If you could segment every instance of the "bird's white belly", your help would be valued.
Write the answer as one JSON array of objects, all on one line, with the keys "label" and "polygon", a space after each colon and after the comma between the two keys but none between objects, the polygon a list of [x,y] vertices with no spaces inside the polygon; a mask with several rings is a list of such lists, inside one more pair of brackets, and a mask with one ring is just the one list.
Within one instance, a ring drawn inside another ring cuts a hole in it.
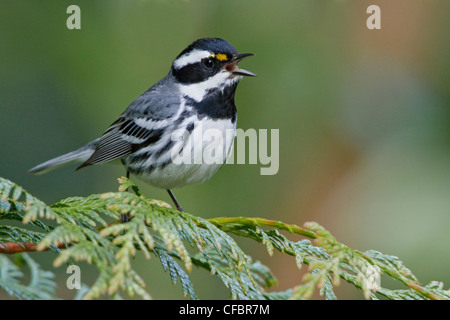
[{"label": "bird's white belly", "polygon": [[[145,172],[140,174],[139,178],[156,187],[166,189],[176,188],[191,184],[201,183],[211,178],[227,160],[233,148],[236,128],[236,122],[232,123],[231,120],[211,120],[203,119],[197,122],[190,134],[176,140],[174,145],[169,151],[171,161],[163,166],[157,166],[149,172]],[[165,159],[169,157],[166,153]]]},{"label": "bird's white belly", "polygon": [[221,165],[191,164],[192,165],[182,164],[175,164],[171,163],[162,168],[157,168],[148,174],[143,174],[137,177],[156,187],[166,189],[170,189],[182,187],[191,184],[201,183],[209,179],[217,172]]}]

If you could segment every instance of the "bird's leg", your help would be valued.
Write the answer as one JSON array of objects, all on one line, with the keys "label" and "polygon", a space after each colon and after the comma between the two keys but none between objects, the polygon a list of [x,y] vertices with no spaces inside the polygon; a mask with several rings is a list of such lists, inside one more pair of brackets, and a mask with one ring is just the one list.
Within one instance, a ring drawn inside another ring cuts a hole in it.
[{"label": "bird's leg", "polygon": [[[121,215],[122,221],[122,223],[125,223],[129,221],[129,219],[128,212],[127,214],[123,214]],[[130,174],[129,170],[128,169],[126,173],[126,178],[128,178],[129,180]]]},{"label": "bird's leg", "polygon": [[174,203],[178,211],[183,212],[184,212],[184,211],[179,203],[176,199],[173,193],[170,189],[167,189],[167,191],[169,194],[169,195]]}]

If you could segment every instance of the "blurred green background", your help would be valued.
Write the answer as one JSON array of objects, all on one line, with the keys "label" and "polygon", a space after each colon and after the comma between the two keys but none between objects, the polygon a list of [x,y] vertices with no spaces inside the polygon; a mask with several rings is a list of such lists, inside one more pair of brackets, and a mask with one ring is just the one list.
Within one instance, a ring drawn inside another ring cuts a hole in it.
[{"label": "blurred green background", "polygon": [[[280,129],[280,170],[275,176],[260,176],[260,165],[227,165],[208,183],[176,190],[176,195],[187,211],[206,218],[216,216],[261,216],[301,225],[307,221],[317,221],[345,244],[361,250],[373,249],[400,257],[422,281],[439,280],[450,285],[450,102],[450,36],[449,1],[400,0],[394,1],[235,0],[231,1],[196,0],[186,1],[25,1],[1,0],[0,10],[0,176],[10,179],[47,203],[53,203],[65,197],[118,190],[116,178],[124,174],[122,166],[106,165],[91,167],[75,172],[72,166],[42,176],[30,176],[26,171],[40,162],[74,149],[99,136],[134,99],[168,72],[172,61],[185,46],[200,37],[223,37],[241,52],[253,52],[257,55],[242,62],[241,66],[258,74],[257,78],[244,79],[237,90],[236,99],[239,115],[238,128]],[[299,283],[302,278],[292,258],[276,254],[270,258],[262,246],[250,241],[241,241],[244,250],[270,267],[281,283],[274,290],[283,290]],[[145,279],[150,293],[155,299],[182,298],[181,288],[170,285],[169,275],[164,273],[157,259],[146,261],[137,256],[138,271]],[[216,278],[201,270],[194,270],[192,277],[200,298],[219,299],[228,298],[228,292]],[[81,7],[81,30],[68,30],[66,9],[71,3]],[[372,3],[381,7],[381,30],[368,30],[366,9]],[[146,195],[169,201],[168,194],[137,181]],[[362,298],[360,293],[342,283],[337,292],[342,299]],[[55,256],[48,253],[32,255],[49,268]],[[89,283],[94,275],[83,272],[82,282]],[[70,297],[73,293],[61,288],[60,294]],[[59,269],[63,288],[65,270]]]}]

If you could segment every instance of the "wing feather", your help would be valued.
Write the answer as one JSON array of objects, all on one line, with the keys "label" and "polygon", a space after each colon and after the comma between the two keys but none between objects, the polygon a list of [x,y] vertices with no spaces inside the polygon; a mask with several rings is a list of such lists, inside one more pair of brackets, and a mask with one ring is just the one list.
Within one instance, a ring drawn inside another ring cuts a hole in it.
[{"label": "wing feather", "polygon": [[127,156],[145,147],[158,141],[166,129],[170,126],[180,107],[180,98],[174,93],[178,91],[173,86],[169,77],[165,77],[132,102],[125,112],[111,125],[99,139],[94,152],[91,157],[82,164],[78,169],[86,166],[110,161]]},{"label": "wing feather", "polygon": [[148,126],[144,128],[135,122],[134,119],[126,119],[125,117],[121,117],[113,123],[99,140],[97,144],[94,152],[77,170],[90,165],[107,162],[124,157],[133,153],[140,149],[158,141],[164,130],[164,128],[160,128],[157,121],[148,120],[147,123],[154,123],[155,130]]}]

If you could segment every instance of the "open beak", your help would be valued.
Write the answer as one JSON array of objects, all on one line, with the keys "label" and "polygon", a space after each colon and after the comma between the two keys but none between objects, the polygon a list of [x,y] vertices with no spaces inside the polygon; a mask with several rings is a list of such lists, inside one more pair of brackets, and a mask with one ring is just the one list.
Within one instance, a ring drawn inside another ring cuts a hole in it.
[{"label": "open beak", "polygon": [[245,58],[245,57],[254,56],[254,54],[250,53],[245,53],[243,54],[239,54],[230,62],[226,65],[226,69],[234,75],[243,76],[257,76],[257,75],[251,72],[244,69],[240,69],[238,66],[238,62]]}]

